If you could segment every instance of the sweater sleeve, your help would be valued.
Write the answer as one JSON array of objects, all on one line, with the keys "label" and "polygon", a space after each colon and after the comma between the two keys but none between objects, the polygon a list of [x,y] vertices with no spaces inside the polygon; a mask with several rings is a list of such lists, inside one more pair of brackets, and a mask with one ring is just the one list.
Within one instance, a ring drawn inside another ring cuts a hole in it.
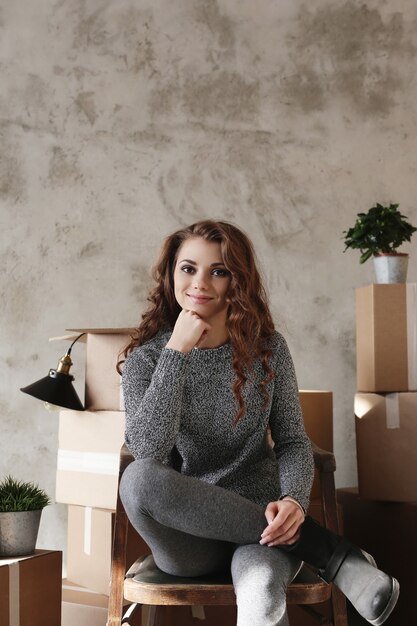
[{"label": "sweater sleeve", "polygon": [[277,333],[278,344],[276,352],[274,390],[270,418],[271,435],[274,442],[274,451],[278,460],[281,486],[281,494],[293,497],[307,510],[314,473],[314,464],[311,444],[305,430],[299,399],[299,392],[293,362],[285,340],[282,336]]},{"label": "sweater sleeve", "polygon": [[130,354],[124,365],[122,379],[126,416],[126,425],[125,436],[126,444],[136,459],[149,457],[162,461],[168,457],[175,444],[180,425],[182,394],[189,354],[163,348],[155,366],[155,355],[146,345],[137,349]]}]

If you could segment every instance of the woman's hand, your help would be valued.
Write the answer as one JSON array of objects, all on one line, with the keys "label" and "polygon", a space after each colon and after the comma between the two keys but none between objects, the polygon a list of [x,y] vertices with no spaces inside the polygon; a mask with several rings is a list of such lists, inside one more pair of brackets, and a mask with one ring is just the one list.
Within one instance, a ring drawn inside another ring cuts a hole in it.
[{"label": "woman's hand", "polygon": [[165,347],[182,352],[189,352],[200,343],[211,328],[209,324],[199,317],[198,314],[193,311],[185,310],[183,309],[180,313],[175,324],[172,335]]},{"label": "woman's hand", "polygon": [[293,501],[285,499],[269,503],[265,511],[265,516],[268,522],[268,525],[262,534],[260,542],[269,546],[284,545],[294,544],[299,539],[299,530],[301,525],[304,521],[304,515],[300,507]]}]

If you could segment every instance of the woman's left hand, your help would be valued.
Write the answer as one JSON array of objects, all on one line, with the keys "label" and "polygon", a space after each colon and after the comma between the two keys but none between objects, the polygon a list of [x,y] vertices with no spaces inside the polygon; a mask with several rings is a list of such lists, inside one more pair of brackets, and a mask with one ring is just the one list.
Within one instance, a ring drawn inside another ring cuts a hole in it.
[{"label": "woman's left hand", "polygon": [[304,515],[300,507],[293,501],[285,499],[269,503],[265,511],[265,516],[268,522],[268,525],[262,534],[260,542],[269,546],[284,545],[294,544],[299,539],[299,529],[304,520]]}]

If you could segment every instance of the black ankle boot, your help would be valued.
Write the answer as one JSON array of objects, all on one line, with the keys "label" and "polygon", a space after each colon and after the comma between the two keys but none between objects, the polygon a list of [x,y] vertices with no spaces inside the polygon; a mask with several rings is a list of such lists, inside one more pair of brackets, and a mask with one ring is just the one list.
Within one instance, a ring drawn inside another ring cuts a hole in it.
[{"label": "black ankle boot", "polygon": [[344,594],[348,598],[359,614],[374,626],[379,626],[384,623],[394,608],[399,595],[399,585],[396,579],[377,569],[375,562],[372,557],[341,537],[321,526],[311,518],[307,516],[301,528],[300,539],[292,546],[287,549],[307,563],[317,568],[320,576],[328,583],[333,582]]},{"label": "black ankle boot", "polygon": [[386,621],[394,608],[399,596],[399,584],[397,580],[378,569],[374,560],[370,555],[350,544],[336,574],[331,580],[344,594],[350,601],[360,615],[375,626],[380,626]]}]

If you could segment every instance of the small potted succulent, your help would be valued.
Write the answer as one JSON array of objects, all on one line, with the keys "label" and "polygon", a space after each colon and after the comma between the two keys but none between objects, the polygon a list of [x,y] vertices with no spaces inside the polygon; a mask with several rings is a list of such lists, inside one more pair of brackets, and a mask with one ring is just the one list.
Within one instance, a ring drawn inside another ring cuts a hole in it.
[{"label": "small potted succulent", "polygon": [[33,483],[19,481],[8,475],[0,484],[0,557],[25,555],[32,554],[35,550],[41,515],[43,508],[51,502],[46,492]]},{"label": "small potted succulent", "polygon": [[361,264],[367,261],[370,257],[374,257],[374,265],[377,283],[397,283],[406,281],[408,261],[408,254],[396,252],[401,244],[410,241],[413,234],[417,229],[408,222],[406,217],[399,212],[397,203],[386,206],[376,203],[376,205],[370,208],[367,213],[358,213],[355,225],[344,232],[345,252],[348,248],[359,249],[361,253],[360,260]]}]

